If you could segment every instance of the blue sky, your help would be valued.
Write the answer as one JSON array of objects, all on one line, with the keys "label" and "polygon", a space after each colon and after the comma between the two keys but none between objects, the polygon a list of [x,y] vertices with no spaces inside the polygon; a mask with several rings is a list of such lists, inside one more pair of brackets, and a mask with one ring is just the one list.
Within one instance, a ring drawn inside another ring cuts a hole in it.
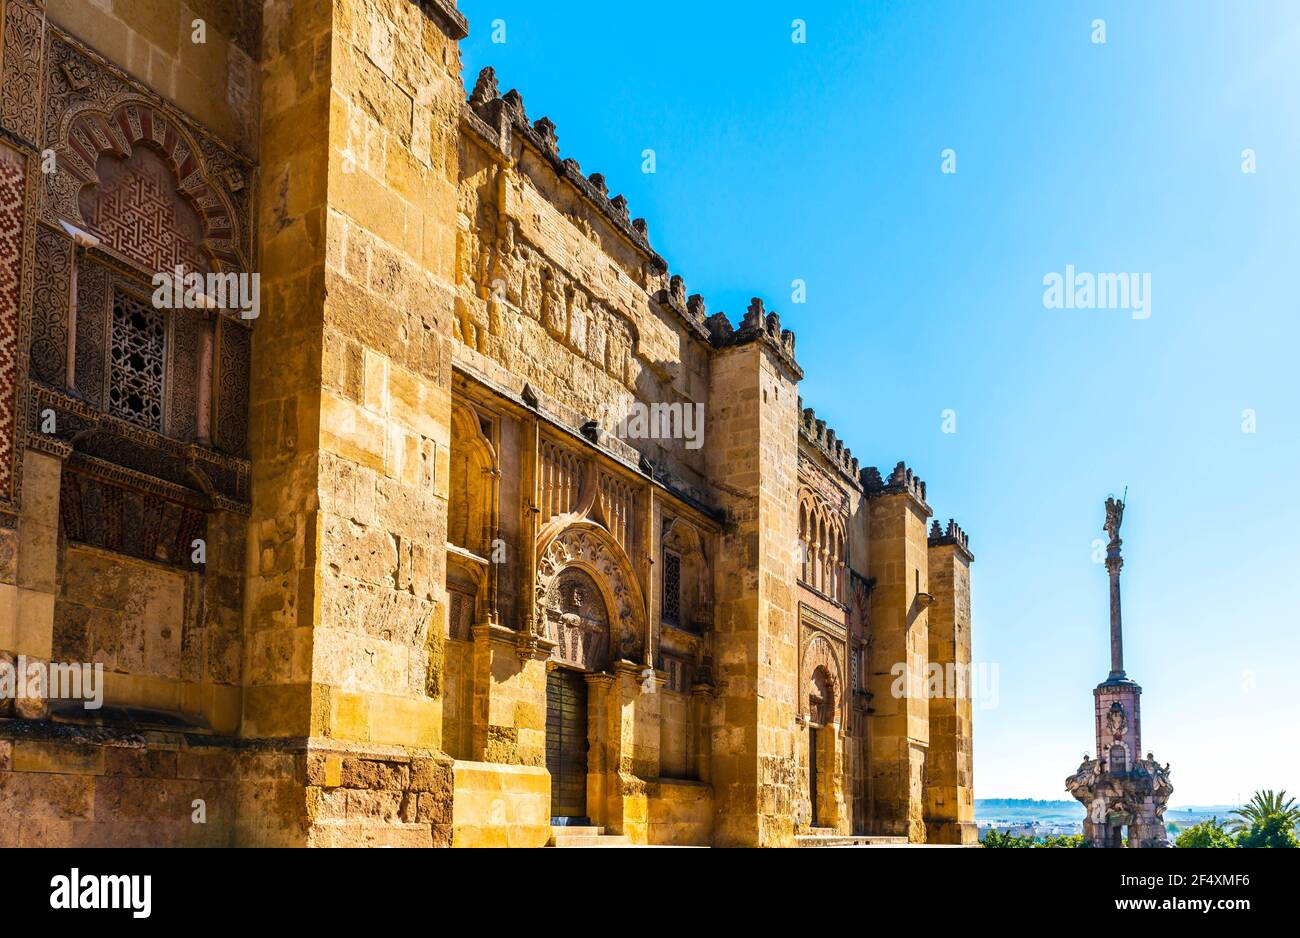
[{"label": "blue sky", "polygon": [[[1300,383],[1297,379],[1300,221],[1300,2],[743,3],[567,4],[462,0],[472,33],[462,45],[468,85],[483,65],[495,65],[502,90],[519,88],[530,116],[556,122],[561,151],[626,195],[632,215],[646,217],[653,245],[714,310],[737,316],[758,295],[796,332],[803,396],[865,463],[887,468],[902,457],[927,481],[937,517],[955,517],[972,536],[974,659],[999,665],[999,706],[975,711],[976,796],[1066,798],[1062,782],[1092,746],[1091,688],[1108,672],[1106,573],[1091,557],[1108,492],[1130,491],[1124,525],[1126,668],[1143,686],[1143,745],[1172,766],[1175,804],[1230,802],[1260,787],[1300,789],[1300,699],[1295,634],[1300,621],[1300,505],[1293,482],[1300,462]],[[1076,270],[1151,274],[1150,318],[1135,319],[1125,310],[1045,309],[1043,276]],[[807,282],[807,303],[791,304],[792,280]],[[943,149],[956,151],[957,173],[941,173]],[[805,20],[807,43],[791,42],[792,20]],[[943,410],[956,411],[957,433],[942,433]],[[1245,148],[1256,151],[1257,173],[1241,172]],[[641,172],[644,149],[655,150],[656,173]],[[1096,18],[1105,19],[1106,44],[1091,42]],[[505,21],[505,43],[492,43],[492,20]],[[1242,433],[1244,410],[1255,411],[1256,433]]]}]

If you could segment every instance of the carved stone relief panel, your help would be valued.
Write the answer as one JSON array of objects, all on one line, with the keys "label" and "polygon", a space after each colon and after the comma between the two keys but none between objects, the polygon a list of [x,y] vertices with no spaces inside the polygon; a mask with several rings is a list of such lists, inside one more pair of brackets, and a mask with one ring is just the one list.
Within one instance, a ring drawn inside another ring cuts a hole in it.
[{"label": "carved stone relief panel", "polygon": [[101,241],[150,272],[172,272],[178,265],[189,271],[206,272],[209,268],[208,258],[199,250],[203,240],[203,224],[193,207],[180,197],[172,169],[151,148],[140,146],[124,159],[111,154],[102,155],[97,161],[98,185],[88,185],[79,192],[78,204],[87,229]]},{"label": "carved stone relief panel", "polygon": [[226,317],[218,319],[216,374],[213,397],[215,402],[214,441],[221,449],[235,455],[244,456],[247,449],[247,429],[250,391],[251,331],[246,325]]},{"label": "carved stone relief panel", "polygon": [[206,517],[203,511],[161,499],[155,496],[116,485],[73,471],[65,471],[62,475],[60,499],[60,521],[63,533],[68,540],[184,569],[202,569],[192,562],[193,540],[206,537]]},{"label": "carved stone relief panel", "polygon": [[588,670],[597,671],[605,669],[610,662],[610,623],[602,592],[589,573],[579,568],[567,568],[550,583],[543,603],[546,619],[547,637],[558,644],[552,656],[558,661]]},{"label": "carved stone relief panel", "polygon": [[[248,162],[173,109],[158,102],[149,89],[58,30],[52,28],[45,67],[45,99],[41,133],[43,146],[54,150],[61,172],[46,174],[45,216],[53,221],[61,218],[96,232],[114,250],[153,273],[182,263],[194,270],[246,271],[254,254],[252,239],[253,170]],[[86,202],[86,188],[97,189],[104,209]],[[167,240],[167,230],[188,236]]]},{"label": "carved stone relief panel", "polygon": [[3,70],[0,74],[0,123],[27,140],[35,141],[38,136],[41,75],[40,67],[43,39],[43,20],[40,10],[25,0],[12,0],[5,5],[3,41]]},{"label": "carved stone relief panel", "polygon": [[[574,628],[585,629],[588,619],[562,620],[564,614],[590,614],[591,606],[575,607],[573,590],[566,594],[561,588],[567,583],[597,588],[609,622],[608,660],[619,658],[641,662],[645,647],[645,612],[644,601],[631,565],[623,551],[606,531],[590,522],[576,522],[548,539],[538,561],[536,596],[537,615],[547,631],[547,637],[559,643],[565,634],[572,636]],[[587,579],[567,577],[572,570],[582,572]],[[588,594],[579,590],[582,600],[588,600]],[[576,665],[587,666],[582,662],[569,660]]]},{"label": "carved stone relief panel", "polygon": [[805,622],[800,656],[799,683],[799,712],[814,722],[840,722],[843,714],[843,642],[836,640]]},{"label": "carved stone relief panel", "polygon": [[30,376],[52,386],[60,387],[65,384],[70,302],[68,295],[71,279],[73,241],[68,237],[42,224],[37,232],[32,324],[33,330],[30,343]]}]

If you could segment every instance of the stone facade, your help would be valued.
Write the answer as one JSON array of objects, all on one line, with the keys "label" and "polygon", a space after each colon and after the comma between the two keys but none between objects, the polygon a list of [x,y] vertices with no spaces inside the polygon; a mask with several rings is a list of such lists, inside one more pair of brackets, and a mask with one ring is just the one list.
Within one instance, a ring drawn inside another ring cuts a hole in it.
[{"label": "stone facade", "polygon": [[[969,543],[957,525],[929,530],[926,485],[901,462],[887,476],[859,462],[800,398],[794,335],[756,298],[738,321],[708,310],[650,246],[645,221],[559,150],[557,128],[485,70],[466,94],[457,47],[469,26],[450,0],[0,0],[0,423],[0,661],[101,663],[103,708],[44,692],[0,702],[0,822],[0,844],[541,846],[555,821],[590,822],[637,843],[789,846],[805,834],[887,833],[918,842],[974,843],[969,687],[932,699],[921,675],[930,667],[970,669]],[[258,274],[259,309],[158,307],[150,278],[179,265],[198,274]]]}]

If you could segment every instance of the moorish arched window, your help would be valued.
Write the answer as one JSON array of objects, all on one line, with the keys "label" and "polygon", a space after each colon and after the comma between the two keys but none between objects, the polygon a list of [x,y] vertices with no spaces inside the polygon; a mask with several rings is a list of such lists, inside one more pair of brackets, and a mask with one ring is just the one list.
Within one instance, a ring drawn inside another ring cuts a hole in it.
[{"label": "moorish arched window", "polygon": [[843,602],[844,576],[846,561],[846,537],[842,518],[823,501],[805,489],[800,498],[799,533],[801,554],[800,579],[804,584],[839,602]]}]

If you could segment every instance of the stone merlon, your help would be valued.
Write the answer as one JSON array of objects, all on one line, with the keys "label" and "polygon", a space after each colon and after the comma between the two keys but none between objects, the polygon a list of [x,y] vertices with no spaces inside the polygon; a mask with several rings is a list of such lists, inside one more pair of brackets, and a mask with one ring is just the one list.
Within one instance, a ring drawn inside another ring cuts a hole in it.
[{"label": "stone merlon", "polygon": [[966,533],[954,520],[949,518],[946,529],[941,527],[940,522],[936,519],[932,523],[928,539],[928,546],[932,547],[947,546],[955,546],[966,558],[968,562],[974,561],[974,555],[970,550],[968,537]]},{"label": "stone merlon", "polygon": [[605,177],[597,172],[585,177],[576,159],[560,158],[556,125],[545,115],[531,123],[527,116],[522,96],[515,88],[499,95],[495,70],[489,66],[481,70],[466,103],[466,124],[480,135],[488,139],[501,154],[509,154],[511,134],[516,134],[547,160],[558,176],[574,187],[603,215],[607,222],[640,250],[658,273],[667,273],[667,262],[650,247],[645,219],[631,219],[626,198],[620,194],[610,198]]},{"label": "stone merlon", "polygon": [[[778,313],[765,311],[763,301],[755,296],[751,302],[738,328],[734,328],[725,313],[718,313],[708,317],[704,322],[709,332],[711,344],[716,348],[740,345],[755,341],[762,341],[771,347],[781,362],[789,369],[795,380],[801,380],[804,374],[794,358],[795,335],[790,329],[782,330]],[[703,301],[698,306],[703,313]]]},{"label": "stone merlon", "polygon": [[838,437],[835,431],[827,428],[825,421],[817,418],[814,410],[803,406],[803,401],[800,397],[799,406],[801,413],[800,432],[829,462],[843,473],[855,486],[859,486],[859,461]]},{"label": "stone merlon", "polygon": [[888,494],[909,493],[929,510],[926,498],[926,483],[900,460],[887,480],[883,478],[877,467],[866,467],[861,471],[860,480],[863,487],[869,497]]}]

